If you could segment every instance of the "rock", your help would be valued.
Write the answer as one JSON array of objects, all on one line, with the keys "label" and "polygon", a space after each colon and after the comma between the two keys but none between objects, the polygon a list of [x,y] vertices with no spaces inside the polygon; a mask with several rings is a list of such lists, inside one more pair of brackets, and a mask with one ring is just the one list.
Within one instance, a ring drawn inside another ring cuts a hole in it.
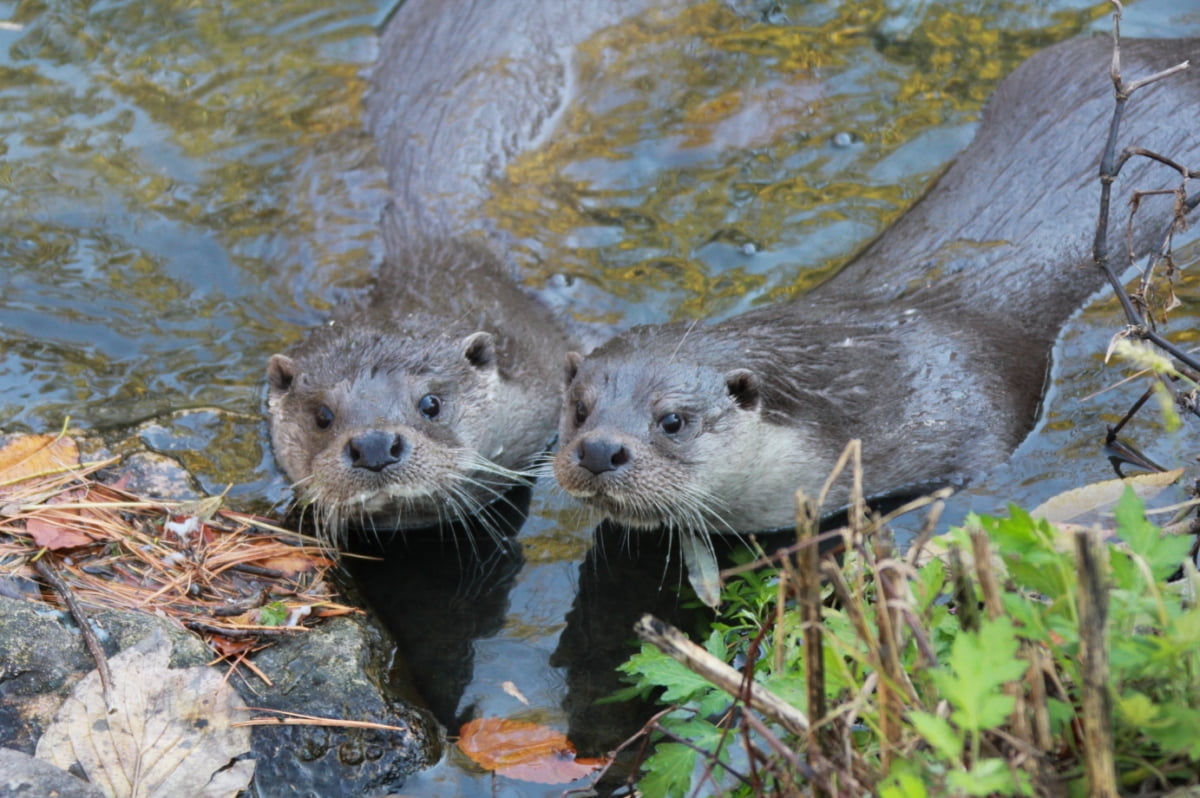
[{"label": "rock", "polygon": [[54,796],[58,798],[105,798],[104,793],[97,788],[67,772],[49,763],[13,749],[0,747],[0,798],[23,796]]},{"label": "rock", "polygon": [[[253,755],[256,760],[255,794],[261,797],[301,795],[375,795],[398,789],[410,774],[435,762],[440,755],[441,732],[428,714],[402,698],[406,687],[391,680],[386,663],[392,642],[363,615],[329,618],[311,631],[282,638],[256,656],[255,665],[275,683],[268,687],[244,668],[232,680],[248,705],[328,718],[378,722],[404,729],[396,732],[317,726],[262,726],[253,728]],[[37,741],[76,682],[95,667],[71,618],[38,603],[0,597],[0,745],[22,754],[32,754]],[[160,629],[172,642],[171,668],[203,665],[214,658],[205,643],[167,618],[134,611],[94,610],[90,613],[107,655],[111,657]],[[53,782],[44,781],[30,795],[49,794]],[[53,767],[50,776],[71,776]],[[38,769],[20,778],[40,778]],[[91,795],[81,791],[63,795]]]}]

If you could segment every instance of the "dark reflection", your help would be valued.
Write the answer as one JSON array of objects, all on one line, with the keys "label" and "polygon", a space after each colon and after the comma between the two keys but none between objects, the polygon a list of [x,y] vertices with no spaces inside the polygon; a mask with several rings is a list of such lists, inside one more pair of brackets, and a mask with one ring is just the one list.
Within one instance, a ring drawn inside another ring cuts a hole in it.
[{"label": "dark reflection", "polygon": [[[648,700],[603,701],[627,685],[616,668],[641,648],[632,627],[647,612],[684,630],[694,641],[702,643],[709,635],[714,613],[700,603],[688,581],[678,547],[666,532],[633,531],[607,522],[596,529],[594,543],[580,569],[577,594],[550,665],[565,669],[567,691],[562,703],[569,719],[569,737],[583,755],[601,755],[611,751],[641,728],[662,706]],[[719,567],[724,569],[746,559],[750,543],[732,536],[713,536]],[[796,543],[796,533],[792,528],[756,533],[752,545],[768,555]],[[842,539],[837,535],[820,540],[819,556],[839,558],[842,553]],[[822,518],[820,533],[830,532],[846,525],[845,511]],[[888,497],[870,505],[874,512],[886,512],[903,504],[901,497]]]},{"label": "dark reflection", "polygon": [[370,608],[397,640],[400,660],[406,660],[412,685],[438,720],[453,732],[473,716],[473,707],[459,708],[459,702],[474,673],[474,641],[495,635],[502,627],[509,605],[509,593],[526,560],[514,537],[527,516],[531,494],[530,486],[517,486],[502,499],[489,505],[471,523],[426,530],[363,532],[351,537],[350,553],[380,558],[369,560],[346,557],[347,570]]},{"label": "dark reflection", "polygon": [[[637,700],[596,703],[626,686],[616,668],[640,647],[632,630],[636,619],[649,612],[700,638],[713,613],[699,603],[687,582],[678,548],[667,534],[632,531],[606,522],[595,531],[594,543],[580,567],[577,593],[550,665],[565,669],[567,691],[562,704],[569,718],[569,737],[583,756],[603,755],[639,729],[656,710],[653,702]],[[727,546],[718,538],[718,550],[727,554]]]}]

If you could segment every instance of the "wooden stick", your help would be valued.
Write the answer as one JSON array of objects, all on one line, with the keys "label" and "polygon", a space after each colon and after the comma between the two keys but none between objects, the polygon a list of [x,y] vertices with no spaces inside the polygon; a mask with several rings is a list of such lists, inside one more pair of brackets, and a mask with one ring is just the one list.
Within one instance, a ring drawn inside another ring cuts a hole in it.
[{"label": "wooden stick", "polygon": [[106,707],[110,710],[114,708],[112,700],[112,677],[105,653],[90,623],[89,618],[78,602],[71,588],[62,578],[53,564],[47,551],[43,551],[41,555],[34,560],[34,565],[37,571],[62,597],[79,628],[86,646],[96,664],[101,684]]},{"label": "wooden stick", "polygon": [[688,639],[680,630],[646,613],[635,625],[634,630],[640,638],[656,646],[660,650],[687,668],[733,696],[747,695],[750,706],[783,726],[790,732],[801,737],[806,736],[810,727],[809,719],[796,708],[768,691],[759,684],[751,681],[743,694],[743,679],[742,674]]},{"label": "wooden stick", "polygon": [[[818,726],[810,728],[808,742],[810,750],[818,750],[824,758],[835,759],[834,752],[828,751],[819,724],[826,715],[826,709],[820,567],[818,550],[814,540],[819,531],[818,510],[815,504],[802,493],[797,491],[797,535],[800,542],[812,541],[812,545],[801,547],[797,555],[797,567],[795,573],[797,597],[801,616],[805,666],[805,675],[808,716],[817,719]],[[815,783],[813,787],[813,798],[824,798],[830,794]]]},{"label": "wooden stick", "polygon": [[1079,577],[1077,593],[1080,640],[1079,656],[1082,674],[1083,753],[1089,788],[1087,793],[1094,798],[1117,798],[1111,724],[1112,706],[1108,686],[1108,658],[1106,632],[1108,597],[1105,575],[1107,550],[1098,529],[1076,531],[1075,540]]}]

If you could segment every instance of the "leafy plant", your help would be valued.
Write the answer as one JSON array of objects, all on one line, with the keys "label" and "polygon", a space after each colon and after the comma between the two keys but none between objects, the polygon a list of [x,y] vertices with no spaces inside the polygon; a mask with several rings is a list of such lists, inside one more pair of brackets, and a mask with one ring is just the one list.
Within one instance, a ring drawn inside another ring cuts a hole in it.
[{"label": "leafy plant", "polygon": [[[1146,519],[1141,501],[1128,489],[1115,508],[1113,537],[1056,527],[1013,506],[1007,519],[975,516],[932,544],[939,556],[899,558],[873,528],[847,531],[848,552],[840,566],[824,564],[819,639],[823,674],[808,673],[802,617],[804,575],[790,558],[731,583],[725,610],[705,642],[706,651],[738,665],[743,675],[807,713],[810,695],[823,695],[827,710],[810,720],[808,736],[792,734],[743,707],[740,701],[648,645],[622,667],[640,691],[663,688],[662,702],[675,706],[651,725],[658,744],[642,765],[644,794],[670,796],[700,794],[767,795],[797,783],[828,794],[866,790],[883,796],[1088,794],[1106,777],[1122,788],[1142,794],[1200,783],[1200,611],[1193,600],[1200,582],[1187,556],[1192,540],[1165,534]],[[1105,738],[1112,750],[1110,773],[1097,772],[1088,748]],[[1093,574],[1078,547],[1088,541],[1102,552]],[[1107,681],[1088,694],[1089,674],[1107,666]],[[1082,623],[1099,611],[1106,623],[1097,630]],[[1097,714],[1089,700],[1099,695],[1108,710]],[[1104,587],[1093,596],[1091,575]]]}]

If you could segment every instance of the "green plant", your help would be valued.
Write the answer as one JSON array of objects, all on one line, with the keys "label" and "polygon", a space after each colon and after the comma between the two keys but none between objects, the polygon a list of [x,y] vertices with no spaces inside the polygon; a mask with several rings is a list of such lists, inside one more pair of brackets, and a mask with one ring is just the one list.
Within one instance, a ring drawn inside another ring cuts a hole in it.
[{"label": "green plant", "polygon": [[[657,718],[651,729],[659,743],[643,764],[644,793],[671,797],[694,794],[777,795],[800,788],[834,794],[865,790],[885,796],[1087,794],[1104,778],[1142,795],[1200,781],[1200,612],[1194,600],[1200,581],[1187,556],[1192,540],[1166,535],[1146,520],[1141,501],[1128,489],[1115,509],[1113,537],[1101,543],[1096,532],[1089,535],[1102,555],[1093,567],[1076,550],[1089,536],[1058,528],[1015,507],[1007,518],[972,517],[930,546],[939,556],[899,558],[871,529],[847,532],[848,554],[840,566],[824,563],[819,644],[824,674],[807,673],[801,614],[803,575],[792,560],[746,575],[726,588],[726,610],[704,643],[709,653],[737,664],[744,675],[807,713],[811,695],[823,696],[826,708],[805,736],[791,735],[747,709],[740,701],[647,645],[622,668],[641,691],[663,688],[662,701],[677,708]],[[1110,773],[1098,772],[1086,749],[1097,739],[1111,740]],[[1107,680],[1088,696],[1088,678],[1107,667]],[[1097,612],[1106,623],[1093,630],[1080,622]],[[1082,653],[1090,644],[1093,670],[1086,670]]]}]

